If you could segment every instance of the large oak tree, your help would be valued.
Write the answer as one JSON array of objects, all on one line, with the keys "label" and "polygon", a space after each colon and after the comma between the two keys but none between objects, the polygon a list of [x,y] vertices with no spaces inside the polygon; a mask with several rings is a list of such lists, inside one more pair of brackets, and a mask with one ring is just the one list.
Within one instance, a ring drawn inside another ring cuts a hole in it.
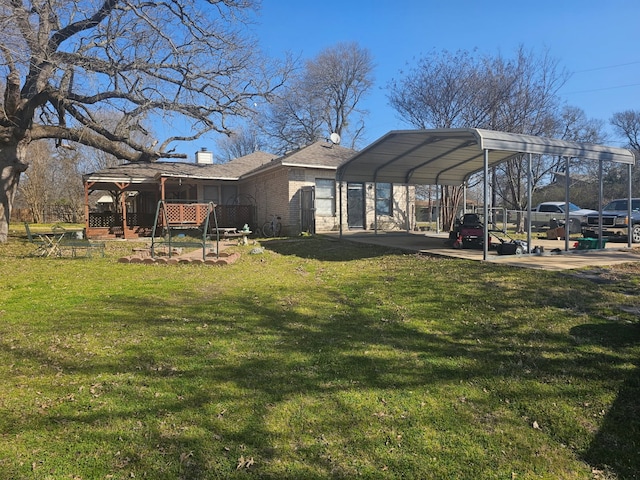
[{"label": "large oak tree", "polygon": [[[288,67],[271,65],[261,57],[247,27],[258,0],[0,0],[0,84],[4,90],[0,123],[0,242],[6,241],[12,204],[21,174],[28,168],[27,147],[33,142],[44,139],[83,144],[127,161],[152,161],[162,158],[184,158],[176,149],[179,141],[192,140],[212,131],[228,134],[228,118],[248,115],[257,98],[269,97],[286,79]],[[160,118],[168,125],[182,125],[182,130],[167,128],[168,133],[151,142],[149,133]],[[102,122],[106,114],[117,122]]]}]

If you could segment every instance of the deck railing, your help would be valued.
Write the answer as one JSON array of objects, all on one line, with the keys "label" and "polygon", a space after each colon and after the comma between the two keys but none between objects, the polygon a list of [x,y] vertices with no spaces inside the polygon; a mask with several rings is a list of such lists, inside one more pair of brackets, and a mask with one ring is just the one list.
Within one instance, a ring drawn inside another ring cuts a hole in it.
[{"label": "deck railing", "polygon": [[[257,225],[255,221],[255,206],[251,205],[216,205],[216,210],[217,222],[220,227],[229,227],[242,228],[246,223],[253,231]],[[107,212],[90,212],[88,224],[89,228],[97,228],[122,229],[123,225],[123,219],[121,213]],[[143,212],[127,212],[127,224],[128,228],[151,230],[154,224],[155,214]],[[186,221],[193,221],[198,223],[202,223],[202,219],[196,211],[188,208],[183,210],[174,213]],[[189,204],[178,205],[182,207],[189,207]],[[173,207],[177,205],[167,204]]]}]

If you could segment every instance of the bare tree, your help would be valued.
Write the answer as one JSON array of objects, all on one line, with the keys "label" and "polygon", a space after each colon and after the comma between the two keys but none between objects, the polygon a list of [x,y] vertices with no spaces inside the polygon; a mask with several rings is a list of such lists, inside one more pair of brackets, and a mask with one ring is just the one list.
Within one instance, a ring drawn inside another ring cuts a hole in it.
[{"label": "bare tree", "polygon": [[220,163],[224,163],[237,158],[265,149],[266,143],[254,126],[245,126],[237,129],[228,136],[224,136],[216,142],[219,151],[221,152]]},{"label": "bare tree", "polygon": [[278,96],[269,107],[264,123],[265,133],[269,137],[273,152],[282,153],[310,144],[327,136],[327,132],[323,126],[321,114],[324,106],[314,97],[301,94],[303,87],[296,87],[294,81],[294,86],[288,88],[283,95]]},{"label": "bare tree", "polygon": [[636,110],[628,110],[622,112],[614,113],[610,121],[611,125],[613,125],[615,132],[627,141],[630,148],[637,152],[640,152],[640,111]]},{"label": "bare tree", "polygon": [[366,112],[360,108],[361,100],[370,90],[373,84],[373,61],[369,51],[354,42],[337,44],[320,52],[317,57],[307,61],[300,74],[296,77],[271,105],[267,114],[266,131],[275,143],[275,150],[282,152],[328,137],[330,133],[337,133],[354,148],[363,131]]},{"label": "bare tree", "polygon": [[[481,62],[468,52],[461,51],[454,53],[445,50],[439,53],[433,52],[418,60],[417,64],[402,72],[399,80],[394,79],[387,85],[389,92],[388,97],[390,105],[397,111],[401,119],[418,128],[452,128],[472,126],[469,117],[483,115],[486,107],[478,97],[481,91]],[[462,194],[461,187],[440,186],[440,219],[445,229],[452,229]]]},{"label": "bare tree", "polygon": [[478,76],[480,67],[478,60],[469,53],[464,51],[453,53],[446,51],[440,52],[432,52],[418,60],[416,65],[400,72],[401,78],[391,80],[387,86],[389,91],[388,98],[390,104],[397,112],[401,119],[417,128],[454,128],[474,124],[468,118],[470,113],[479,102],[476,100],[479,84]]},{"label": "bare tree", "polygon": [[30,211],[34,222],[39,223],[43,221],[43,214],[46,205],[50,204],[55,194],[54,190],[54,175],[55,171],[51,166],[56,162],[53,158],[54,151],[49,142],[35,142],[28,147],[28,157],[30,161],[30,167],[19,189],[22,200]]},{"label": "bare tree", "polygon": [[[557,60],[551,58],[547,52],[537,55],[526,51],[521,47],[516,52],[513,58],[507,59],[499,56],[486,62],[490,80],[487,86],[487,93],[497,90],[492,86],[497,84],[499,94],[492,97],[494,100],[487,109],[487,115],[483,127],[510,132],[553,137],[557,136],[560,125],[561,100],[557,92],[566,80],[566,74],[558,68]],[[519,156],[506,162],[494,169],[492,189],[496,196],[492,202],[494,206],[501,200],[501,205],[521,212],[526,207],[527,197],[526,193],[527,163],[525,156]],[[544,157],[534,156],[532,187],[535,189],[544,174],[534,172],[546,172],[551,168],[546,165],[550,159]],[[520,230],[523,228],[523,216],[519,215],[516,221]]]},{"label": "bare tree", "polygon": [[116,166],[125,163],[124,161],[104,151],[92,149],[90,148],[81,146],[75,150],[80,157],[80,162],[79,169],[82,174],[93,172]]},{"label": "bare tree", "polygon": [[[254,99],[267,98],[285,81],[288,69],[272,66],[263,60],[247,29],[255,0],[209,0],[204,3],[193,0],[140,1],[132,0],[104,0],[99,4],[86,0],[0,0],[0,71],[4,78],[3,108],[0,118],[0,241],[6,241],[12,204],[21,174],[28,168],[27,149],[32,142],[43,139],[77,142],[129,161],[151,161],[161,158],[185,158],[176,151],[176,142],[195,139],[210,131],[229,133],[228,118],[249,115]],[[170,131],[163,140],[139,143],[136,132],[149,132],[152,120],[163,119],[169,124],[178,117],[186,122],[185,132]],[[120,120],[113,126],[104,124],[96,112],[110,112]]]},{"label": "bare tree", "polygon": [[57,149],[57,154],[58,160],[55,166],[56,175],[55,186],[55,195],[53,204],[58,207],[64,212],[66,221],[77,222],[83,217],[84,211],[84,189],[82,178],[83,161],[80,152],[74,149]]},{"label": "bare tree", "polygon": [[[434,52],[423,58],[399,79],[389,82],[389,101],[402,119],[419,128],[447,128],[474,127],[545,136],[571,136],[573,140],[589,140],[596,136],[597,126],[576,117],[569,109],[563,115],[558,90],[564,83],[566,75],[548,54],[535,55],[520,47],[511,58],[490,55],[476,56],[468,52]],[[526,166],[523,157],[513,159],[493,171],[493,191],[501,198],[504,205],[520,210],[526,206]],[[443,202],[451,208],[443,209],[443,225],[451,224],[457,207],[456,198],[460,198],[459,192],[451,189],[443,192]],[[538,157],[534,169],[539,172],[534,182],[542,179],[557,166],[557,159],[550,159],[556,163],[549,164],[549,159]],[[583,123],[578,129],[578,120]]]},{"label": "bare tree", "polygon": [[64,212],[68,221],[76,221],[81,217],[84,210],[84,191],[82,183],[81,156],[77,151],[68,149],[56,149],[52,141],[41,141],[30,144],[27,152],[31,167],[24,173],[17,192],[21,200],[29,209],[33,219],[36,223],[45,221],[45,211],[57,208],[59,212]]},{"label": "bare tree", "polygon": [[[627,147],[633,150],[636,160],[640,159],[640,110],[626,110],[626,111],[614,113],[609,123],[614,127],[614,132],[625,140]],[[623,185],[625,184],[624,179],[627,175],[625,168],[621,165],[612,165],[608,166],[607,176],[604,181],[611,179],[608,190],[610,191],[613,198],[628,195]],[[635,192],[640,188],[640,169],[636,168],[633,171],[632,187]]]}]

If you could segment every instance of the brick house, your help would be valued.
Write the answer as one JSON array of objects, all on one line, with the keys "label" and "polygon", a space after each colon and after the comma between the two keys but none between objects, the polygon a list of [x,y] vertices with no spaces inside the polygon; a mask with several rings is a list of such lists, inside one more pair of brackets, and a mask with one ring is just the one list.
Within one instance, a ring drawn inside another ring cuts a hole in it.
[{"label": "brick house", "polygon": [[[254,230],[275,215],[280,216],[284,235],[295,235],[305,231],[311,232],[337,230],[342,217],[343,228],[362,229],[408,229],[414,227],[413,205],[415,200],[414,188],[387,184],[356,183],[336,184],[337,167],[357,152],[330,142],[320,141],[278,157],[264,152],[258,152],[221,164],[213,163],[212,153],[205,150],[196,153],[196,162],[129,163],[89,174],[84,176],[87,238],[135,238],[152,234],[158,201],[214,203],[219,226],[240,228],[246,223]],[[109,193],[114,200],[113,208],[90,208],[89,197],[94,192]]]}]

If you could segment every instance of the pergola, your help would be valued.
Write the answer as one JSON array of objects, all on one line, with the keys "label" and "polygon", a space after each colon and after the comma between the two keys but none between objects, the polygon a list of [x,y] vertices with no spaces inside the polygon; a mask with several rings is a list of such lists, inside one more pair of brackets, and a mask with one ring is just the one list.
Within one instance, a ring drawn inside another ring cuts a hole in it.
[{"label": "pergola", "polygon": [[[621,148],[551,139],[535,136],[471,128],[439,129],[391,131],[358,153],[337,169],[337,182],[380,182],[410,185],[464,185],[474,174],[482,172],[484,185],[484,219],[489,217],[489,169],[512,158],[525,154],[528,160],[527,179],[529,219],[527,227],[528,244],[531,245],[531,155],[546,155],[566,158],[566,176],[565,201],[569,204],[569,159],[578,158],[600,162],[599,187],[599,205],[602,206],[603,191],[602,174],[602,162],[615,162],[628,165],[628,194],[631,199],[631,168],[635,163],[635,157],[631,151]],[[485,227],[483,259],[487,260],[488,248],[488,231]],[[565,235],[565,248],[568,249],[568,235]],[[339,214],[342,218],[342,201]]]}]

